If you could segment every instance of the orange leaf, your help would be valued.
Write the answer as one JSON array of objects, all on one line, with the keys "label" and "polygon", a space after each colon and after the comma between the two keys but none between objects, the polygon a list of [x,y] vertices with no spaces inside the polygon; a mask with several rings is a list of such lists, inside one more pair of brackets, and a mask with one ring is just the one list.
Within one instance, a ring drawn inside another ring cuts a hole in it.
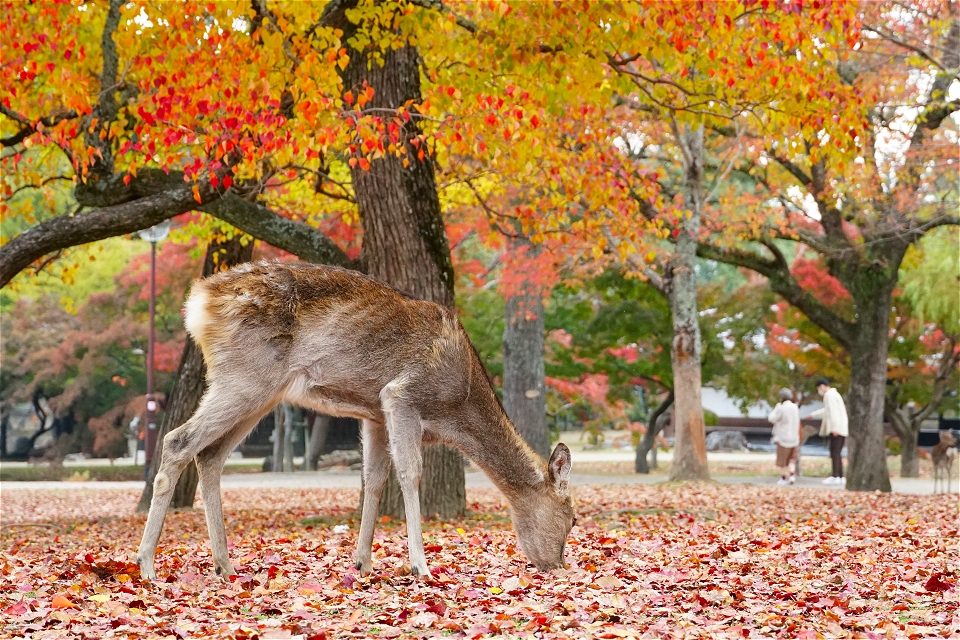
[{"label": "orange leaf", "polygon": [[77,608],[75,604],[65,597],[61,595],[57,595],[59,596],[54,597],[51,603],[51,607],[55,609]]}]

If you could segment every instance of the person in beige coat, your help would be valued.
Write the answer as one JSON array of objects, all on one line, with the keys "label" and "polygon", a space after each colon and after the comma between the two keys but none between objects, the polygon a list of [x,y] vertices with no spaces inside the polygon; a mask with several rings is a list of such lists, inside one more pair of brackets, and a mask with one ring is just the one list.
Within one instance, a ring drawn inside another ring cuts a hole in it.
[{"label": "person in beige coat", "polygon": [[830,386],[829,380],[822,379],[817,382],[817,391],[823,398],[824,407],[811,413],[808,418],[822,418],[820,437],[829,437],[829,447],[832,464],[832,475],[824,480],[824,484],[845,484],[843,473],[842,449],[848,433],[848,417],[843,399],[839,392]]},{"label": "person in beige coat", "polygon": [[796,480],[795,474],[798,451],[801,442],[799,408],[792,400],[793,396],[791,389],[782,388],[778,394],[780,401],[774,408],[768,417],[768,421],[773,424],[772,441],[776,446],[776,466],[781,469],[781,478],[776,484],[781,485],[794,484]]}]

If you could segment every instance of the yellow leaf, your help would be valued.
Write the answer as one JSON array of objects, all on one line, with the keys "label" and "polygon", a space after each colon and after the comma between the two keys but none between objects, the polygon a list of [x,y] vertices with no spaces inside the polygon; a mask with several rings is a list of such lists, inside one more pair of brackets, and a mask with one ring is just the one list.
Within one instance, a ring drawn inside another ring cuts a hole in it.
[{"label": "yellow leaf", "polygon": [[110,600],[110,595],[102,593],[103,594],[99,594],[93,595],[87,598],[87,600],[96,602],[101,604],[106,602]]},{"label": "yellow leaf", "polygon": [[492,594],[497,594],[502,593],[502,589],[498,587],[492,587],[489,589]]}]

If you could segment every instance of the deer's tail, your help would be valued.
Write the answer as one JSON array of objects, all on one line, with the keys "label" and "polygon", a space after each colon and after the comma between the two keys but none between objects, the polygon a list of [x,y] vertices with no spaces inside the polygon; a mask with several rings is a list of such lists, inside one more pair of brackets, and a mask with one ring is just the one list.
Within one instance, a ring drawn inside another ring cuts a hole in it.
[{"label": "deer's tail", "polygon": [[194,283],[184,306],[184,322],[186,330],[201,349],[204,359],[209,365],[211,361],[210,350],[212,339],[212,329],[218,324],[211,306],[211,296],[205,280],[201,280]]}]

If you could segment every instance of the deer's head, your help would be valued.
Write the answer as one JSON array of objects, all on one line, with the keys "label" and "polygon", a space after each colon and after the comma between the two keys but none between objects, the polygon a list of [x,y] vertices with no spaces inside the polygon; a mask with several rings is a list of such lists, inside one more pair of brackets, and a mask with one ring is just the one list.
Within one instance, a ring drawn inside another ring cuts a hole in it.
[{"label": "deer's head", "polygon": [[548,464],[548,476],[540,487],[530,496],[514,505],[514,526],[521,550],[540,571],[564,567],[564,551],[566,540],[576,520],[576,515],[569,485],[572,462],[570,451],[565,444],[559,443],[554,450]]},{"label": "deer's head", "polygon": [[945,444],[948,448],[953,446],[957,443],[955,436],[949,431],[941,431],[939,434],[939,442]]}]

